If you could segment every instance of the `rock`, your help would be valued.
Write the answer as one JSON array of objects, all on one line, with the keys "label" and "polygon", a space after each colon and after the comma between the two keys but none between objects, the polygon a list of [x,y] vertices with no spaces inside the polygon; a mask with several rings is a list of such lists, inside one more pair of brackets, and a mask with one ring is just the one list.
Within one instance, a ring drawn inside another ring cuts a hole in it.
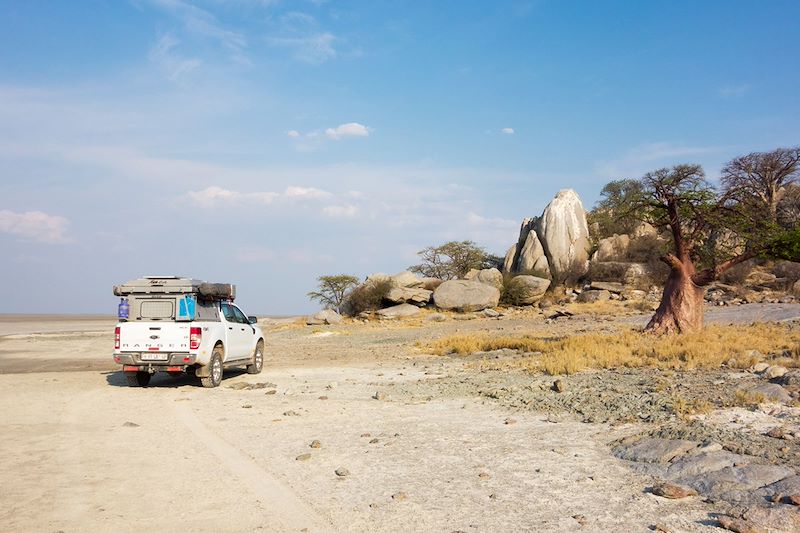
[{"label": "rock", "polygon": [[381,401],[385,400],[386,397],[384,393],[380,391],[376,391],[372,396],[373,399]]},{"label": "rock", "polygon": [[796,506],[800,506],[800,494],[793,494],[795,495],[790,495],[787,497],[787,501],[791,504]]},{"label": "rock", "polygon": [[406,303],[411,303],[420,306],[426,305],[430,300],[433,291],[422,288],[402,287],[395,287],[390,289],[385,298],[389,301],[397,304]]},{"label": "rock", "polygon": [[477,476],[481,479],[488,479],[492,476],[487,472],[480,472]]},{"label": "rock", "polygon": [[419,307],[408,303],[404,303],[395,306],[379,310],[376,313],[379,317],[392,319],[412,316],[418,314],[420,311]]},{"label": "rock", "polygon": [[325,309],[315,314],[311,317],[311,321],[307,320],[307,325],[335,324],[339,324],[342,320],[342,316],[334,310],[330,309]]},{"label": "rock", "polygon": [[339,477],[346,477],[350,475],[350,473],[348,469],[341,467],[340,467],[335,470],[335,474]]},{"label": "rock", "polygon": [[501,313],[493,309],[489,308],[483,310],[483,315],[489,318],[496,318],[501,316]]},{"label": "rock", "polygon": [[369,442],[369,444],[375,444],[379,442],[379,439],[377,438],[372,438]]},{"label": "rock", "polygon": [[536,234],[536,218],[525,218],[522,222],[520,229],[517,243],[510,248],[507,253],[504,261],[503,268],[503,273],[518,273],[519,258],[530,233]]},{"label": "rock", "polygon": [[504,420],[504,424],[507,425],[512,425],[517,423],[516,419],[512,418],[509,417]]},{"label": "rock", "polygon": [[395,501],[399,502],[404,501],[408,498],[406,493],[401,491],[394,494],[390,497]]},{"label": "rock", "polygon": [[602,301],[606,301],[611,299],[611,293],[607,290],[592,290],[594,289],[581,292],[578,296],[577,300],[582,303],[592,303]]},{"label": "rock", "polygon": [[735,518],[725,515],[717,515],[717,520],[722,527],[736,533],[763,533],[761,530],[741,519]]},{"label": "rock", "polygon": [[634,238],[651,237],[657,237],[658,233],[657,229],[650,224],[643,221],[639,222],[632,232],[630,236]]},{"label": "rock", "polygon": [[624,285],[618,282],[614,282],[592,281],[589,288],[592,290],[603,290],[607,291],[611,293],[619,294],[623,293],[624,289]]},{"label": "rock", "polygon": [[666,483],[660,483],[652,487],[652,494],[670,499],[680,499],[698,495],[697,491],[691,488],[680,485],[664,482]]},{"label": "rock", "polygon": [[290,410],[283,413],[283,416],[292,417],[300,416],[300,412],[299,414],[298,412],[293,410]]},{"label": "rock", "polygon": [[519,296],[518,303],[522,305],[530,305],[536,303],[543,297],[550,285],[550,280],[544,279],[539,277],[528,275],[517,275],[508,282],[509,286],[509,290],[515,290]]},{"label": "rock", "polygon": [[578,195],[571,189],[564,189],[547,205],[539,222],[537,233],[545,252],[548,262],[551,274],[555,279],[577,278],[583,276],[588,271],[588,252],[590,248],[589,235],[585,211]]},{"label": "rock", "polygon": [[769,507],[753,507],[749,508],[743,513],[742,517],[746,522],[751,524],[756,527],[758,531],[771,532],[795,532],[800,531],[800,512],[792,506],[784,505],[776,505]]},{"label": "rock", "polygon": [[630,244],[630,237],[624,234],[620,235],[614,234],[612,236],[599,240],[597,250],[592,257],[592,261],[606,262],[611,261],[626,261],[628,258],[628,251]]},{"label": "rock", "polygon": [[771,365],[762,373],[765,378],[770,380],[781,377],[788,373],[788,369],[782,366],[776,365]]},{"label": "rock", "polygon": [[518,252],[517,244],[510,246],[507,252],[504,259],[503,267],[502,271],[505,273],[513,273],[514,266]]},{"label": "rock", "polygon": [[797,296],[800,296],[800,280],[797,280],[792,286],[792,293]]},{"label": "rock", "polygon": [[446,316],[440,313],[436,313],[429,315],[426,319],[426,320],[434,322],[442,322],[447,320]]},{"label": "rock", "polygon": [[778,426],[772,428],[765,433],[765,435],[770,437],[773,438],[779,439],[783,438],[785,434],[783,428]]},{"label": "rock", "polygon": [[777,275],[767,272],[762,272],[757,270],[750,273],[747,277],[745,281],[747,284],[752,285],[770,284],[775,282],[777,278]]},{"label": "rock", "polygon": [[[760,362],[755,364],[751,367],[751,370],[755,373],[762,373],[768,369],[769,367],[768,363]],[[751,354],[745,354],[749,356]],[[758,355],[761,356],[760,352]]]},{"label": "rock", "polygon": [[312,454],[308,453],[304,453],[304,454],[299,455],[296,457],[296,461],[306,461],[312,458]]},{"label": "rock", "polygon": [[443,280],[436,278],[430,277],[422,278],[422,288],[432,291],[437,287],[443,283]]},{"label": "rock", "polygon": [[496,287],[473,281],[463,280],[448,280],[437,287],[433,294],[433,300],[437,308],[455,310],[464,312],[477,311],[490,307],[495,307],[499,304],[500,292]]},{"label": "rock", "polygon": [[774,483],[792,475],[793,471],[787,467],[770,465],[746,465],[726,467],[716,471],[700,475],[686,481],[685,483],[699,492],[714,499],[726,499],[730,493],[753,491]]},{"label": "rock", "polygon": [[694,441],[675,439],[646,438],[637,442],[621,446],[615,450],[615,454],[622,459],[638,462],[651,463],[667,463],[671,461],[675,458],[697,447],[699,443]]},{"label": "rock", "polygon": [[593,280],[612,281],[621,283],[628,287],[640,289],[648,289],[651,284],[655,281],[661,284],[665,280],[669,271],[665,264],[655,264],[631,262],[603,262],[593,261],[590,266],[589,277]]},{"label": "rock", "polygon": [[635,289],[625,289],[621,294],[622,299],[625,300],[639,301],[645,299],[647,295],[646,291]]},{"label": "rock", "polygon": [[791,396],[788,391],[778,384],[772,383],[766,383],[758,385],[745,387],[739,389],[754,397],[763,396],[765,401],[787,403],[792,400]]},{"label": "rock", "polygon": [[421,287],[424,283],[422,279],[417,276],[413,273],[408,271],[405,271],[394,275],[390,278],[396,287]]},{"label": "rock", "polygon": [[586,524],[587,523],[587,519],[585,515],[579,514],[575,514],[577,515],[572,515],[572,517],[576,522],[582,526]]},{"label": "rock", "polygon": [[473,269],[465,275],[464,279],[468,280],[475,281],[493,286],[499,289],[501,289],[503,285],[503,275],[498,269],[494,268],[478,270]]},{"label": "rock", "polygon": [[565,382],[561,379],[556,379],[553,383],[552,388],[555,392],[560,393],[564,392],[566,390],[566,386]]},{"label": "rock", "polygon": [[512,273],[529,273],[534,272],[541,275],[550,277],[550,270],[548,261],[541,243],[537,235],[536,231],[529,231],[521,248],[518,255]]},{"label": "rock", "polygon": [[309,445],[310,448],[317,449],[321,448],[321,442],[318,440],[313,440]]},{"label": "rock", "polygon": [[136,423],[128,421],[127,421],[122,424],[123,427],[140,427],[140,425]]},{"label": "rock", "polygon": [[689,455],[694,450],[690,450],[686,457],[674,460],[667,470],[666,474],[669,479],[686,479],[706,473],[716,471],[726,467],[730,467],[735,464],[744,462],[742,456],[725,451],[714,451],[707,453],[696,455]]},{"label": "rock", "polygon": [[757,495],[767,498],[781,494],[800,494],[800,475],[793,475],[784,478],[757,491]]}]

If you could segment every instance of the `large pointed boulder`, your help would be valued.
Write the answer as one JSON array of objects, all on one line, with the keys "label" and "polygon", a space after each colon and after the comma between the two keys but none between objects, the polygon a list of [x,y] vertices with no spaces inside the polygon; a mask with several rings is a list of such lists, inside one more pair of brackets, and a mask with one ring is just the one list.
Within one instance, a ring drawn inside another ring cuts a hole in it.
[{"label": "large pointed boulder", "polygon": [[560,191],[545,209],[539,223],[538,234],[546,255],[551,273],[555,279],[562,280],[573,279],[584,275],[588,270],[590,242],[586,214],[580,199],[575,191],[571,189],[565,189]]}]

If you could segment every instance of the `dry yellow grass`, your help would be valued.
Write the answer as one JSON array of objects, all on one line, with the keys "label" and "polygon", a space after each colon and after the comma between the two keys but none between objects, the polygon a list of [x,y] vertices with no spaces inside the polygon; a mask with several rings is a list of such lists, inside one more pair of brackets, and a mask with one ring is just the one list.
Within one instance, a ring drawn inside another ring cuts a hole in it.
[{"label": "dry yellow grass", "polygon": [[424,345],[423,349],[437,355],[452,354],[464,354],[508,348],[525,352],[538,352],[531,356],[502,363],[534,372],[544,372],[548,374],[570,374],[586,369],[602,369],[620,367],[651,367],[686,370],[697,368],[717,368],[725,364],[738,368],[747,368],[764,358],[756,354],[774,354],[789,350],[789,356],[773,358],[775,363],[787,366],[800,366],[800,331],[793,331],[783,325],[767,324],[755,324],[747,326],[709,326],[699,333],[668,336],[645,335],[638,331],[629,330],[618,333],[590,333],[561,338],[550,338],[527,336],[460,335],[443,338]]}]

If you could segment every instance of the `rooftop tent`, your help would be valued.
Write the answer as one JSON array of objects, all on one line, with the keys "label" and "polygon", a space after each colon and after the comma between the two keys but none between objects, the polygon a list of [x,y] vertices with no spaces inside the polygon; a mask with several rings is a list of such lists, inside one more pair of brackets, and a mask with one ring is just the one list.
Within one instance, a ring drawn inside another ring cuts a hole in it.
[{"label": "rooftop tent", "polygon": [[235,284],[209,283],[191,278],[183,278],[175,276],[146,276],[113,287],[113,293],[117,296],[144,295],[166,295],[193,294],[197,295],[202,299],[218,299],[233,300],[235,296]]}]

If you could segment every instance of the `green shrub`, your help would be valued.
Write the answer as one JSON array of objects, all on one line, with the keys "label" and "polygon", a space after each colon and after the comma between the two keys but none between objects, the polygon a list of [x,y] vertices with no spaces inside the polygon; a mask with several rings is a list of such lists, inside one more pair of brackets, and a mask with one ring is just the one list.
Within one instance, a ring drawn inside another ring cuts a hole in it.
[{"label": "green shrub", "polygon": [[354,316],[365,311],[374,311],[380,309],[383,301],[393,287],[393,283],[391,279],[383,279],[366,283],[357,287],[350,292],[345,302],[344,308],[344,312],[349,315]]}]

